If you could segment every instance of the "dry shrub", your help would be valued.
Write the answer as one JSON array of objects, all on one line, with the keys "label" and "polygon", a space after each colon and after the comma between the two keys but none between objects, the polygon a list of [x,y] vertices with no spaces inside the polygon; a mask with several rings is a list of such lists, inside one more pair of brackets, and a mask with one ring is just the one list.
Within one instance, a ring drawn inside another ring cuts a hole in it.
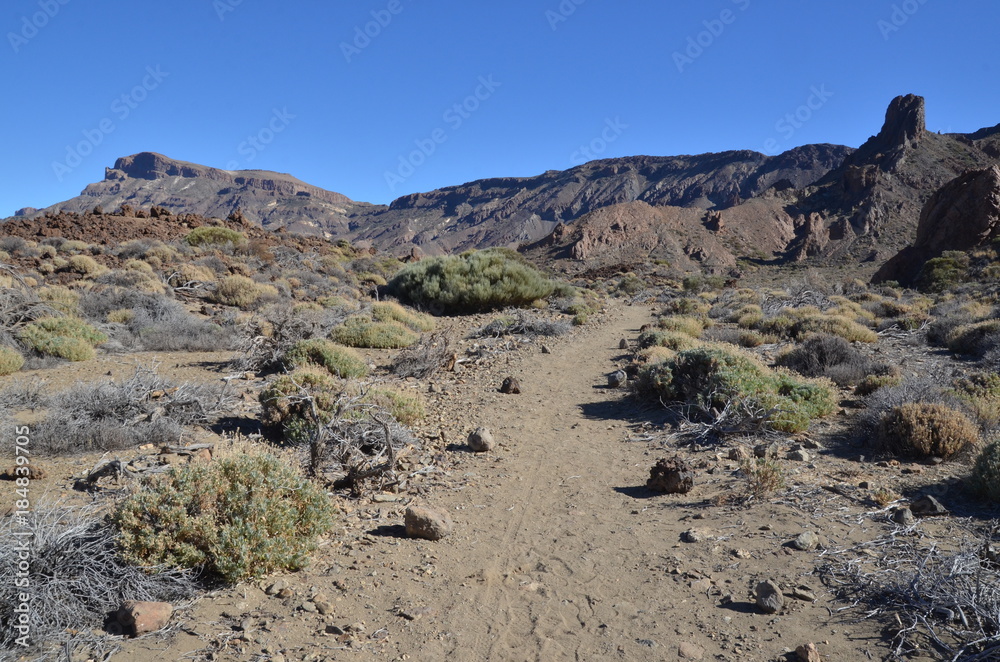
[{"label": "dry shrub", "polygon": [[863,397],[869,396],[876,391],[883,388],[890,387],[899,386],[903,381],[902,377],[892,374],[873,374],[867,376],[858,383],[854,391],[855,395]]},{"label": "dry shrub", "polygon": [[947,346],[950,351],[960,354],[981,357],[991,350],[1000,345],[1000,320],[994,319],[967,325],[963,325],[953,329],[947,336]]},{"label": "dry shrub", "polygon": [[[115,530],[109,525],[100,504],[76,507],[59,504],[35,503],[25,518],[0,517],[0,658],[7,660],[19,659],[48,660],[108,659],[117,646],[118,637],[106,637],[93,633],[104,625],[108,614],[118,609],[124,600],[166,601],[176,604],[195,595],[197,586],[191,573],[160,567],[139,567],[126,562],[117,550]],[[29,593],[31,607],[26,615],[30,629],[30,645],[27,649],[15,644],[18,631],[13,628],[15,606],[21,603],[20,593]],[[27,542],[30,586],[24,587],[17,580],[19,561],[23,560],[21,542]]]},{"label": "dry shrub", "polygon": [[238,275],[231,275],[220,281],[211,296],[212,300],[222,304],[235,306],[244,309],[251,309],[256,308],[266,303],[275,301],[280,298],[279,291],[274,285],[258,283],[249,277]]},{"label": "dry shrub", "polygon": [[778,357],[777,363],[808,377],[826,376],[839,385],[843,386],[858,382],[870,371],[869,361],[863,356],[843,338],[825,334],[817,334],[808,338],[798,346]]},{"label": "dry shrub", "polygon": [[456,355],[451,338],[451,334],[447,331],[426,335],[415,345],[399,353],[392,365],[392,373],[401,378],[413,377],[424,380],[456,360]]},{"label": "dry shrub", "polygon": [[979,442],[979,433],[975,424],[962,412],[945,405],[930,403],[907,403],[894,408],[884,415],[878,427],[874,441],[876,450],[916,458],[938,457],[948,459]]},{"label": "dry shrub", "polygon": [[[500,337],[510,335],[543,336],[559,336],[570,332],[571,325],[562,320],[551,320],[537,314],[524,311],[513,311],[496,318],[485,325],[474,330],[469,334],[469,338]],[[576,315],[585,314],[579,311]]]},{"label": "dry shrub", "polygon": [[874,331],[850,319],[838,315],[816,314],[807,314],[796,322],[791,329],[791,335],[795,337],[803,337],[812,333],[820,333],[829,335],[838,336],[850,342],[859,342],[872,343],[877,342],[878,336]]},{"label": "dry shrub", "polygon": [[781,489],[785,486],[784,472],[780,464],[773,460],[764,458],[754,458],[740,462],[740,471],[746,479],[744,489],[743,499],[748,501],[753,500],[760,500]]},{"label": "dry shrub", "polygon": [[969,479],[967,485],[972,492],[993,504],[1000,503],[1000,441],[995,440],[986,445],[977,457]]},{"label": "dry shrub", "polygon": [[223,227],[211,226],[204,226],[193,229],[185,238],[185,241],[191,246],[218,246],[228,244],[235,246],[240,246],[245,245],[247,241],[245,235],[235,230]]},{"label": "dry shrub", "polygon": [[665,331],[670,331],[683,334],[695,339],[700,338],[706,326],[706,320],[696,317],[681,315],[673,315],[659,318],[656,323],[657,327]]}]

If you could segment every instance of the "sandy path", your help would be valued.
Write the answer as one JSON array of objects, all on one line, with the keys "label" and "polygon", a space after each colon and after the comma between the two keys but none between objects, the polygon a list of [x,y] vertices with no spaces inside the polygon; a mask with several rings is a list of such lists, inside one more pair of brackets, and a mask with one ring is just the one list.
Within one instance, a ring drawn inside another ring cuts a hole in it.
[{"label": "sandy path", "polygon": [[[450,604],[441,606],[442,619],[453,636],[442,640],[440,654],[460,660],[515,660],[602,659],[627,653],[627,659],[662,659],[662,652],[653,653],[646,599],[636,591],[650,577],[632,577],[623,560],[640,558],[644,544],[630,521],[636,500],[614,490],[642,484],[647,466],[642,449],[624,444],[621,425],[591,412],[611,412],[624,393],[602,388],[623,336],[634,336],[650,316],[646,307],[615,306],[608,320],[551,354],[530,355],[517,373],[526,392],[517,396],[505,396],[486,416],[486,423],[508,441],[501,453],[510,455],[495,485],[471,487],[453,507],[462,509],[455,521],[466,535],[441,552],[441,572],[460,570],[466,577],[448,577],[457,589]],[[427,648],[415,659],[434,659],[437,651]],[[462,558],[451,561],[451,552]]]}]

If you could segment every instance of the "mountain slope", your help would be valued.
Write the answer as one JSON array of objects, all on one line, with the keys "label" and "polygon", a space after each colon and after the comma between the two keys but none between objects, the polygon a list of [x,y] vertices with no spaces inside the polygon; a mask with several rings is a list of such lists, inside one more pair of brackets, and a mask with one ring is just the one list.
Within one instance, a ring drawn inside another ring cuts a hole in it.
[{"label": "mountain slope", "polygon": [[92,210],[97,205],[111,212],[124,204],[145,208],[157,205],[181,213],[192,213],[209,217],[225,218],[239,207],[248,219],[269,229],[285,227],[289,230],[307,234],[346,233],[346,217],[373,205],[355,202],[343,195],[304,183],[290,175],[258,170],[227,171],[171,159],[157,153],[145,152],[117,159],[113,168],[107,168],[104,180],[87,186],[80,196],[44,209],[18,214],[24,216],[34,216],[47,212],[67,211],[80,213]]}]

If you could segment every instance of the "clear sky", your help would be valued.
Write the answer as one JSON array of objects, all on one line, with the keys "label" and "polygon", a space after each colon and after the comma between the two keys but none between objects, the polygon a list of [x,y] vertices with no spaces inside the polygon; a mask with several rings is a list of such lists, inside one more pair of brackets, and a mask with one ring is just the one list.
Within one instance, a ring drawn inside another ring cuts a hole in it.
[{"label": "clear sky", "polygon": [[0,170],[0,218],[24,206],[44,207],[75,196],[118,157],[146,150],[219,168],[276,170],[359,200],[384,203],[404,194],[495,176],[528,176],[598,158],[643,154],[671,155],[740,149],[775,152],[808,143],[828,142],[856,146],[878,131],[890,99],[906,92],[925,96],[930,130],[968,132],[1000,122],[1000,3],[990,0],[842,0],[838,2],[617,0],[507,0],[503,1],[355,0],[349,2],[233,0],[98,0],[5,0],[1,18],[0,70],[7,92],[0,108],[5,138]]}]

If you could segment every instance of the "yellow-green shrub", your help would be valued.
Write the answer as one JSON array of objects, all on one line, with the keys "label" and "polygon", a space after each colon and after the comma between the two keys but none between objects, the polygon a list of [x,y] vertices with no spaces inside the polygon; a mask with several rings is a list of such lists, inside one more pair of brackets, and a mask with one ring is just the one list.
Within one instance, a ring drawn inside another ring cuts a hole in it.
[{"label": "yellow-green shrub", "polygon": [[217,245],[229,243],[237,246],[244,245],[247,241],[245,235],[238,231],[226,227],[210,226],[203,226],[194,229],[185,237],[185,241],[192,246]]},{"label": "yellow-green shrub", "polygon": [[309,365],[316,365],[324,368],[333,375],[345,379],[350,378],[363,377],[368,374],[368,366],[361,356],[348,347],[340,346],[329,340],[323,339],[310,339],[300,341],[290,348],[283,357],[283,362],[290,367],[297,368]]},{"label": "yellow-green shrub", "polygon": [[1000,502],[1000,441],[993,441],[986,445],[977,457],[969,479],[967,485],[973,493],[985,498],[992,503]]},{"label": "yellow-green shrub", "polygon": [[75,315],[78,310],[78,306],[80,299],[80,294],[63,286],[48,286],[41,288],[38,292],[39,298],[46,303],[49,307],[58,312],[68,315]]},{"label": "yellow-green shrub", "polygon": [[17,351],[10,347],[4,346],[0,346],[0,376],[6,376],[15,373],[23,367],[24,361],[24,357]]},{"label": "yellow-green shrub", "polygon": [[107,336],[82,320],[69,317],[41,319],[28,324],[19,331],[18,338],[29,347],[40,353],[63,358],[73,361],[89,360],[95,356],[94,347],[107,341]]},{"label": "yellow-green shrub", "polygon": [[278,290],[272,285],[259,283],[245,276],[231,275],[221,280],[212,294],[212,299],[216,302],[241,308],[252,308],[263,300],[275,300],[280,297]]},{"label": "yellow-green shrub", "polygon": [[802,337],[811,333],[821,333],[840,337],[850,342],[858,341],[868,343],[878,342],[878,335],[872,330],[845,317],[837,315],[813,314],[805,317],[794,323],[791,330],[791,334],[796,337]]},{"label": "yellow-green shrub", "polygon": [[119,531],[120,550],[126,560],[145,567],[159,565],[205,569],[230,583],[257,577],[279,570],[297,570],[306,566],[320,536],[329,530],[333,523],[333,508],[325,493],[300,475],[293,467],[268,453],[250,453],[207,463],[190,464],[175,468],[165,475],[155,476],[138,492],[125,499],[115,511],[112,520]]},{"label": "yellow-green shrub", "polygon": [[662,317],[658,319],[656,324],[658,328],[668,331],[673,331],[687,335],[693,338],[700,338],[707,324],[706,320],[696,317],[679,315]]},{"label": "yellow-green shrub", "polygon": [[84,255],[73,255],[67,261],[67,263],[63,270],[85,276],[94,276],[108,270],[107,268],[99,264],[94,258]]},{"label": "yellow-green shrub", "polygon": [[361,316],[357,316],[348,319],[345,323],[333,329],[330,334],[330,338],[336,342],[351,347],[386,349],[395,349],[407,347],[417,342],[419,336],[403,326],[395,322],[376,322]]},{"label": "yellow-green shrub", "polygon": [[372,305],[372,315],[376,320],[384,322],[396,321],[414,331],[428,332],[434,329],[435,325],[434,320],[428,315],[408,310],[396,302],[380,302]]}]

